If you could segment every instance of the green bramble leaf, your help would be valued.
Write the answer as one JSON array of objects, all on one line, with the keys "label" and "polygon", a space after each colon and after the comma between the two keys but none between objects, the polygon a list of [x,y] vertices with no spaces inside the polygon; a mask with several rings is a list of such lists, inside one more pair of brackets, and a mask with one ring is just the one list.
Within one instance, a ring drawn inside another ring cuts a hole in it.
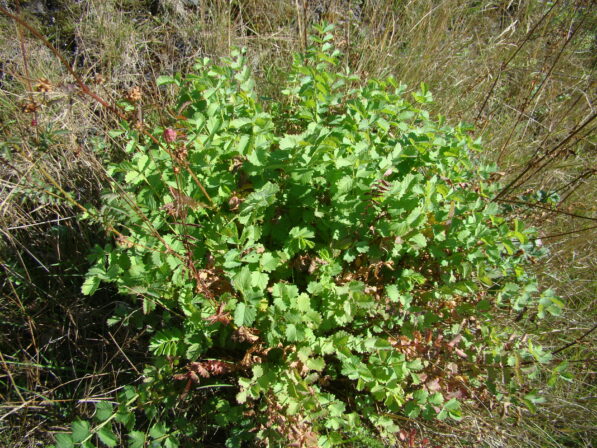
[{"label": "green bramble leaf", "polygon": [[113,407],[111,403],[105,401],[95,402],[95,419],[102,422],[112,417],[113,411]]},{"label": "green bramble leaf", "polygon": [[85,280],[81,288],[82,293],[86,295],[93,295],[97,290],[100,284],[100,279],[94,276],[90,276],[85,279]]},{"label": "green bramble leaf", "polygon": [[81,442],[87,438],[90,434],[90,426],[89,422],[81,420],[76,420],[71,424],[72,434],[72,438],[74,442]]},{"label": "green bramble leaf", "polygon": [[111,448],[116,447],[118,443],[118,439],[109,426],[104,426],[97,431],[97,435],[102,443],[106,446]]},{"label": "green bramble leaf", "polygon": [[74,444],[72,436],[69,434],[63,433],[59,433],[54,435],[56,442],[56,448],[74,448]]},{"label": "green bramble leaf", "polygon": [[255,319],[256,315],[256,311],[254,307],[243,302],[239,302],[236,306],[234,314],[234,323],[238,326],[251,326]]},{"label": "green bramble leaf", "polygon": [[128,435],[128,447],[131,448],[144,448],[145,446],[146,437],[144,432],[138,431],[131,431]]}]

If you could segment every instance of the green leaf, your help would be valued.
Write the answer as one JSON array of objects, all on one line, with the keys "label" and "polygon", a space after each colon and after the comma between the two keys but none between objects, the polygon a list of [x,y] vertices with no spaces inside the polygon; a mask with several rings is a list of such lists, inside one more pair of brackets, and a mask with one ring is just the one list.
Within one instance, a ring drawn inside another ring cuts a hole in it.
[{"label": "green leaf", "polygon": [[184,335],[182,331],[175,327],[167,328],[159,331],[151,338],[149,346],[150,350],[156,355],[173,356],[177,355],[179,350],[181,341],[184,339]]},{"label": "green leaf", "polygon": [[319,357],[317,358],[309,358],[306,363],[306,365],[309,369],[321,372],[325,367],[325,362],[323,358]]},{"label": "green leaf", "polygon": [[442,394],[438,392],[437,392],[428,397],[428,402],[431,404],[438,406],[442,404],[444,400],[444,398]]},{"label": "green leaf", "polygon": [[117,446],[118,440],[116,436],[108,424],[97,431],[97,435],[102,443],[111,448]]},{"label": "green leaf", "polygon": [[170,436],[168,437],[167,437],[164,443],[164,448],[177,448],[179,447],[179,443],[178,442],[174,437]]},{"label": "green leaf", "polygon": [[293,324],[288,324],[285,331],[286,338],[291,342],[294,342],[298,340],[298,334],[297,327]]},{"label": "green leaf", "polygon": [[179,84],[176,78],[175,78],[171,76],[164,75],[160,75],[156,80],[157,87],[158,86],[169,84]]},{"label": "green leaf", "polygon": [[264,186],[247,196],[241,207],[239,214],[239,221],[244,224],[247,223],[251,216],[258,217],[258,214],[262,212],[265,208],[271,205],[275,202],[276,196],[280,189],[278,185],[270,182],[267,182]]},{"label": "green leaf", "polygon": [[240,154],[245,155],[249,146],[251,140],[250,136],[245,134],[246,135],[242,135],[237,146],[237,150]]},{"label": "green leaf", "polygon": [[93,295],[96,291],[98,288],[100,284],[100,279],[95,276],[91,276],[86,278],[81,288],[82,293],[86,295]]},{"label": "green leaf", "polygon": [[129,448],[144,448],[145,444],[146,437],[144,432],[139,431],[133,431],[128,434],[129,439],[129,443],[128,444]]},{"label": "green leaf", "polygon": [[123,405],[118,407],[118,411],[115,416],[115,421],[124,425],[127,429],[131,429],[134,425],[135,421],[135,417],[134,413],[129,411],[127,407]]},{"label": "green leaf", "polygon": [[90,426],[89,422],[81,420],[76,420],[71,423],[72,433],[72,438],[74,442],[81,442],[87,438],[90,434]]},{"label": "green leaf", "polygon": [[426,247],[427,244],[427,240],[423,234],[419,233],[410,238],[410,241],[420,248]]},{"label": "green leaf", "polygon": [[71,435],[67,433],[59,433],[54,435],[54,436],[56,440],[56,448],[74,448],[74,444],[73,439]]},{"label": "green leaf", "polygon": [[387,285],[386,288],[386,292],[388,296],[388,297],[391,301],[396,303],[400,301],[400,296],[399,291],[396,285]]},{"label": "green leaf", "polygon": [[298,296],[295,307],[298,311],[305,313],[311,310],[311,300],[309,296],[308,295],[303,293]]},{"label": "green leaf", "polygon": [[251,277],[251,285],[257,290],[261,292],[263,292],[266,288],[269,280],[269,276],[267,274],[259,272],[252,272]]},{"label": "green leaf", "polygon": [[102,422],[108,419],[112,416],[113,412],[113,407],[111,403],[105,401],[101,401],[95,403],[96,412],[95,417],[98,421]]},{"label": "green leaf", "polygon": [[168,428],[165,423],[161,422],[158,422],[152,426],[149,432],[149,435],[154,439],[158,439],[164,436],[168,433]]},{"label": "green leaf", "polygon": [[254,307],[243,302],[239,302],[236,306],[234,314],[234,323],[238,326],[251,326],[255,319],[256,315],[256,311]]},{"label": "green leaf", "polygon": [[240,292],[244,295],[247,295],[251,291],[252,287],[252,277],[251,272],[248,266],[244,266],[241,270],[233,279],[233,284],[236,290]]},{"label": "green leaf", "polygon": [[276,257],[270,252],[265,252],[262,256],[260,262],[261,269],[266,272],[271,272],[275,270],[278,266],[279,264],[279,259]]}]

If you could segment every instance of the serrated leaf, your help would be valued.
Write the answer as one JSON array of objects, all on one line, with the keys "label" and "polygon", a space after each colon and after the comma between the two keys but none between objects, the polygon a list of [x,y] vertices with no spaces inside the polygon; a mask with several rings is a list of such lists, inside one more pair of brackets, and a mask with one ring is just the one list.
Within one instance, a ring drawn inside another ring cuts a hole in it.
[{"label": "serrated leaf", "polygon": [[144,432],[139,431],[133,431],[128,434],[129,439],[129,443],[128,444],[129,448],[144,448],[145,444],[146,437]]},{"label": "serrated leaf", "polygon": [[429,396],[429,392],[428,391],[424,389],[419,389],[421,390],[418,390],[413,393],[413,397],[419,405],[424,404],[426,403]]},{"label": "serrated leaf", "polygon": [[353,180],[351,176],[345,176],[337,182],[336,187],[339,195],[345,194],[346,193],[351,190],[351,189],[353,185]]},{"label": "serrated leaf", "polygon": [[269,277],[267,274],[259,272],[253,272],[251,275],[251,283],[252,287],[253,287],[259,291],[264,291],[269,281]]},{"label": "serrated leaf", "polygon": [[399,291],[396,285],[389,285],[387,286],[386,287],[386,292],[388,296],[388,297],[391,301],[396,303],[400,301],[400,296]]},{"label": "serrated leaf", "polygon": [[303,312],[307,312],[311,310],[311,302],[310,298],[307,294],[301,293],[296,300],[295,308],[299,311]]},{"label": "serrated leaf", "polygon": [[251,326],[255,319],[256,315],[256,311],[254,307],[243,302],[239,302],[236,306],[234,314],[234,323],[238,326]]},{"label": "serrated leaf", "polygon": [[98,288],[100,283],[100,279],[95,276],[91,276],[86,278],[81,288],[82,293],[86,295],[93,295],[96,291]]},{"label": "serrated leaf", "polygon": [[133,412],[128,411],[126,406],[120,406],[118,412],[116,413],[115,420],[125,426],[126,428],[130,429],[134,426],[135,420],[135,416]]},{"label": "serrated leaf", "polygon": [[118,130],[110,130],[108,133],[109,136],[113,138],[117,137],[125,133],[125,131],[124,130],[120,130],[116,129]]},{"label": "serrated leaf", "polygon": [[233,119],[230,123],[230,127],[236,129],[238,129],[246,125],[252,124],[252,120],[248,118],[244,117],[243,118],[239,118]]},{"label": "serrated leaf", "polygon": [[111,448],[117,446],[118,440],[116,436],[112,430],[109,426],[105,426],[100,429],[96,433],[102,443],[107,446]]},{"label": "serrated leaf", "polygon": [[246,223],[251,216],[256,216],[260,213],[267,207],[275,202],[276,196],[280,189],[278,185],[268,182],[259,189],[248,195],[241,207],[239,214],[239,221],[242,223]]},{"label": "serrated leaf", "polygon": [[427,244],[427,240],[423,234],[419,233],[410,238],[410,241],[420,248],[425,247]]},{"label": "serrated leaf", "polygon": [[202,351],[202,345],[198,343],[194,343],[189,345],[186,351],[185,355],[187,359],[192,361],[196,360],[199,355],[200,355]]},{"label": "serrated leaf", "polygon": [[297,327],[293,324],[288,324],[285,331],[286,339],[287,337],[288,341],[293,342],[298,340],[298,334]]},{"label": "serrated leaf", "polygon": [[149,432],[149,435],[154,439],[158,439],[164,436],[168,433],[168,428],[165,423],[161,422],[158,422],[152,426]]},{"label": "serrated leaf", "polygon": [[142,309],[144,314],[146,314],[146,315],[155,310],[156,306],[156,304],[154,300],[148,297],[143,297],[142,300]]},{"label": "serrated leaf", "polygon": [[54,435],[56,442],[56,448],[73,448],[74,444],[73,439],[71,435],[67,433],[59,433]]},{"label": "serrated leaf", "polygon": [[430,404],[435,405],[437,406],[442,404],[444,400],[444,398],[442,394],[438,392],[435,393],[429,396],[428,401]]},{"label": "serrated leaf", "polygon": [[246,390],[242,390],[236,395],[236,399],[239,404],[242,404],[246,402],[247,398],[247,392]]},{"label": "serrated leaf", "polygon": [[90,434],[90,426],[89,422],[81,420],[76,420],[71,423],[72,433],[72,438],[74,442],[81,442],[87,438]]},{"label": "serrated leaf", "polygon": [[276,257],[270,252],[265,252],[262,256],[260,262],[261,269],[266,272],[271,272],[276,269],[279,264],[279,259]]},{"label": "serrated leaf", "polygon": [[244,266],[241,270],[233,279],[233,284],[236,290],[240,292],[245,295],[251,291],[252,283],[252,279],[251,272],[248,266]]},{"label": "serrated leaf", "polygon": [[317,357],[319,358],[309,358],[306,363],[306,365],[309,369],[321,372],[325,367],[325,362],[323,358]]},{"label": "serrated leaf", "polygon": [[111,403],[103,401],[95,403],[96,412],[95,417],[98,421],[102,422],[106,420],[112,416],[113,412],[113,408]]},{"label": "serrated leaf", "polygon": [[132,170],[130,172],[129,170],[125,176],[125,182],[134,185],[138,184],[143,178],[142,174],[136,171]]}]

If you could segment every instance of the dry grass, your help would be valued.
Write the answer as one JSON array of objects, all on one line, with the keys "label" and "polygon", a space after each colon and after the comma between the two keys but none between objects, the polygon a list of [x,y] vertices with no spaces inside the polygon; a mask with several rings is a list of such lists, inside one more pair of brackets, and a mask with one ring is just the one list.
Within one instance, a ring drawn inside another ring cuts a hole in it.
[{"label": "dry grass", "polygon": [[[246,46],[263,97],[279,97],[278,84],[293,51],[302,49],[309,22],[324,20],[336,23],[336,44],[345,52],[346,64],[365,78],[392,75],[414,89],[424,80],[434,93],[435,110],[454,122],[474,123],[488,150],[483,156],[500,164],[507,188],[499,200],[527,201],[539,191],[556,191],[560,198],[542,208],[517,207],[512,211],[537,227],[552,254],[535,267],[543,285],[556,289],[569,305],[563,317],[539,324],[542,342],[554,350],[576,340],[594,325],[596,288],[595,115],[595,87],[597,10],[591,1],[488,0],[480,1],[442,0],[323,0],[319,1],[131,0],[124,1],[88,0],[23,3],[21,13],[59,48],[81,77],[103,97],[115,102],[133,85],[143,88],[148,115],[168,101],[167,92],[157,91],[152,83],[155,76],[188,70],[196,57],[226,55],[232,46]],[[24,31],[20,40],[14,23],[0,16],[0,213],[2,282],[0,312],[0,396],[0,442],[7,446],[31,446],[49,439],[48,433],[68,424],[74,412],[85,412],[87,401],[112,397],[114,389],[135,377],[129,362],[142,363],[144,354],[136,349],[138,340],[124,333],[112,334],[104,323],[119,299],[109,292],[91,299],[80,297],[79,285],[87,250],[104,237],[77,218],[79,204],[96,201],[106,177],[101,163],[112,156],[100,143],[115,122],[99,105],[80,95],[65,69],[41,43]],[[504,409],[475,409],[456,430],[439,426],[419,428],[444,446],[477,446],[590,447],[595,439],[595,332],[557,355],[568,360],[576,378],[545,391],[546,403],[536,416],[524,410],[503,415]],[[41,105],[37,112],[25,115],[21,108],[32,100]],[[35,91],[41,77],[53,84],[49,92]]]}]

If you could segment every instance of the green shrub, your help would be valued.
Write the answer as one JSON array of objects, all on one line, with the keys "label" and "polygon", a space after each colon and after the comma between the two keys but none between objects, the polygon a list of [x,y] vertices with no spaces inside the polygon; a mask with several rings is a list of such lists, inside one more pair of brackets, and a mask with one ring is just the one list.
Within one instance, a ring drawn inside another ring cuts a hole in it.
[{"label": "green shrub", "polygon": [[[58,447],[77,442],[90,447],[95,433],[106,446],[116,446],[113,421],[125,426],[131,446],[177,446],[224,431],[230,448],[257,437],[273,446],[332,446],[375,438],[387,446],[395,441],[401,418],[461,419],[461,401],[501,399],[531,405],[540,399],[522,385],[522,376],[531,374],[537,362],[549,361],[549,355],[502,323],[506,316],[558,313],[561,303],[548,290],[542,294],[523,266],[542,252],[521,222],[509,222],[491,199],[498,186],[490,179],[494,168],[480,163],[480,145],[465,126],[449,127],[442,117],[434,121],[422,107],[432,99],[424,83],[411,104],[404,98],[406,88],[392,79],[361,81],[342,68],[339,52],[334,49],[331,28],[321,26],[305,55],[296,56],[284,90],[287,100],[283,105],[258,97],[242,51],[217,66],[205,59],[195,66],[196,74],[158,78],[158,84],[171,84],[180,92],[176,110],[163,116],[168,121],[144,134],[126,124],[112,135],[123,142],[127,160],[110,167],[115,180],[100,212],[105,229],[117,235],[116,244],[97,249],[82,291],[91,295],[103,281],[115,283],[121,293],[131,297],[130,305],[121,307],[113,320],[152,334],[148,345],[155,362],[145,370],[143,386],[125,388],[118,409],[98,408],[96,428],[83,421],[73,423],[73,434],[59,434]],[[146,416],[135,425],[135,409],[143,409]]]}]

